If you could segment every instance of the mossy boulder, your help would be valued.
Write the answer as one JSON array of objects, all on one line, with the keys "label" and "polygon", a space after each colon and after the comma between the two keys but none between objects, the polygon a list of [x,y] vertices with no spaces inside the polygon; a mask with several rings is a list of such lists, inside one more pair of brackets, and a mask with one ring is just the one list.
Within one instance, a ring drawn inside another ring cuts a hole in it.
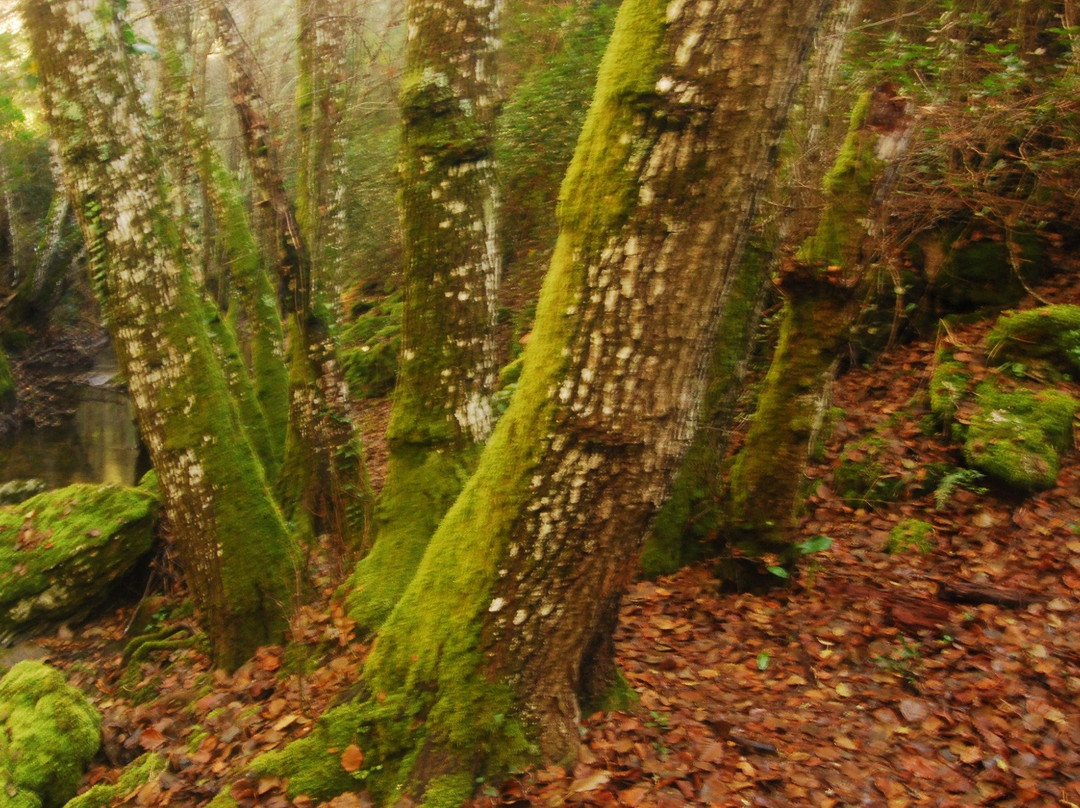
[{"label": "mossy boulder", "polygon": [[940,234],[936,253],[941,256],[940,264],[934,269],[932,285],[940,308],[945,311],[963,312],[989,308],[999,309],[1016,304],[1026,293],[1025,282],[1029,284],[1045,275],[1044,249],[1038,237],[1029,233],[1013,234],[1014,247],[1018,248],[1020,266],[1024,279],[1020,279],[1014,269],[1009,243],[998,234],[969,233],[954,230]]},{"label": "mossy boulder", "polygon": [[886,544],[886,551],[891,554],[899,554],[913,549],[922,554],[930,553],[933,548],[933,542],[934,528],[930,523],[916,519],[905,519],[892,528],[889,534]]},{"label": "mossy boulder", "polygon": [[111,804],[115,798],[128,795],[160,775],[167,768],[168,762],[163,756],[153,753],[147,753],[129,764],[123,771],[115,784],[99,784],[67,802],[63,808],[105,808]]},{"label": "mossy boulder", "polygon": [[16,384],[9,364],[6,356],[2,350],[0,350],[0,412],[8,412],[14,407],[16,400]]},{"label": "mossy boulder", "polygon": [[929,394],[931,411],[944,425],[949,423],[966,395],[971,375],[964,363],[954,358],[954,350],[942,346],[935,354]]},{"label": "mossy boulder", "polygon": [[100,746],[100,716],[81,691],[68,685],[60,672],[38,661],[24,661],[13,667],[0,681],[0,808],[58,808],[74,795],[81,777]]},{"label": "mossy boulder", "polygon": [[1028,492],[1047,489],[1055,484],[1059,470],[1059,454],[1071,446],[1073,418],[1080,407],[1080,403],[1070,395],[1056,390],[1002,390],[993,382],[986,382],[978,388],[976,399],[977,408],[971,417],[964,446],[964,453],[968,465],[993,477],[1018,490]]},{"label": "mossy boulder", "polygon": [[350,392],[355,398],[375,398],[387,395],[393,388],[396,379],[398,359],[400,348],[403,304],[399,295],[382,301],[366,303],[354,321],[345,330],[341,338],[342,348],[341,355]]},{"label": "mossy boulder", "polygon": [[0,641],[8,641],[17,636],[30,633],[36,628],[80,614],[104,601],[114,583],[132,568],[138,559],[150,550],[159,500],[146,490],[115,486],[75,485],[37,495],[19,504],[0,508]]},{"label": "mossy boulder", "polygon": [[48,486],[42,479],[21,479],[13,480],[0,484],[0,506],[17,504],[45,491]]},{"label": "mossy boulder", "polygon": [[987,337],[988,355],[996,364],[1028,360],[1041,361],[1060,373],[1069,374],[1075,378],[1080,376],[1080,306],[1065,304],[1047,306],[1025,311],[1005,311]]}]

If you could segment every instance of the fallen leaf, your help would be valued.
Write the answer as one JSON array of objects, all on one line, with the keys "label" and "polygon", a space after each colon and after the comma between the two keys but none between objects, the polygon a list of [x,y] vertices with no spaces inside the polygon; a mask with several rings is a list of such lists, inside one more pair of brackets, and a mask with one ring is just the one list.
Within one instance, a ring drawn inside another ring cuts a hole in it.
[{"label": "fallen leaf", "polygon": [[342,769],[349,773],[353,773],[357,771],[362,767],[364,760],[364,753],[356,744],[349,744],[340,756],[340,762]]}]

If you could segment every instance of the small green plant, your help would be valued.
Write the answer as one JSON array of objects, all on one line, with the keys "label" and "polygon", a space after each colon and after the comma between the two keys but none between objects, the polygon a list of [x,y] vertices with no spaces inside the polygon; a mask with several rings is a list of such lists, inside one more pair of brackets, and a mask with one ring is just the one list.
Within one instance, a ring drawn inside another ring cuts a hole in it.
[{"label": "small green plant", "polygon": [[892,649],[887,655],[874,653],[871,657],[874,663],[881,669],[900,676],[908,687],[916,685],[918,673],[922,666],[922,649],[919,643],[910,641],[907,637],[900,637],[900,647]]},{"label": "small green plant", "polygon": [[972,469],[960,468],[946,475],[940,480],[934,492],[935,506],[937,510],[945,509],[957,489],[964,489],[981,496],[987,494],[987,489],[977,483],[985,477],[982,473]]},{"label": "small green plant", "polygon": [[757,655],[756,661],[757,667],[759,671],[765,671],[769,666],[771,659],[771,655],[767,652],[762,652]]},{"label": "small green plant", "polygon": [[[832,538],[824,535],[817,535],[793,546],[793,563],[804,557],[827,550],[832,547]],[[772,574],[783,579],[791,578],[788,569],[784,566],[778,564],[768,566],[767,570]]]}]

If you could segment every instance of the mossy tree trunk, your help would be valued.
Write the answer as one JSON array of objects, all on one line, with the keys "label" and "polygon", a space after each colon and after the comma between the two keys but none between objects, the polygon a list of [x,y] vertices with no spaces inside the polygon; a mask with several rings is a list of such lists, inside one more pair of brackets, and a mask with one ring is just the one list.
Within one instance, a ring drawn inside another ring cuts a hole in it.
[{"label": "mossy tree trunk", "polygon": [[298,56],[297,98],[298,140],[297,214],[318,271],[313,281],[320,299],[334,296],[341,280],[345,218],[343,202],[345,198],[347,131],[343,118],[349,113],[352,33],[358,18],[355,0],[297,0],[298,26],[297,48]]},{"label": "mossy tree trunk", "polygon": [[755,237],[747,247],[735,272],[723,307],[697,432],[673,482],[670,495],[657,515],[642,554],[641,571],[649,577],[671,573],[705,554],[716,537],[724,516],[725,487],[722,480],[723,463],[730,439],[733,421],[744,383],[753,337],[760,320],[767,289],[768,274],[774,259],[775,233]]},{"label": "mossy tree trunk", "polygon": [[[861,98],[852,114],[848,136],[824,182],[826,204],[815,233],[804,244],[794,260],[782,267],[776,284],[786,300],[780,335],[747,438],[733,466],[730,482],[732,542],[748,557],[777,554],[780,562],[790,568],[799,555],[792,541],[792,527],[811,443],[828,403],[832,379],[858,308],[864,277],[875,252],[876,233],[871,232],[888,181],[888,165],[904,150],[911,128],[905,101],[896,97],[890,87],[883,87]],[[751,567],[730,570],[730,575],[752,585],[759,582]]]},{"label": "mossy tree trunk", "polygon": [[305,229],[286,187],[282,162],[272,131],[269,110],[257,87],[255,65],[225,4],[215,1],[210,8],[229,68],[231,97],[238,115],[245,152],[256,187],[272,217],[278,242],[279,301],[286,315],[290,384],[290,415],[283,467],[278,486],[279,498],[287,518],[309,536],[325,530],[340,539],[346,550],[356,550],[364,544],[369,528],[372,496],[359,436],[352,422],[346,384],[331,333],[331,312],[319,300],[314,287],[316,269]]},{"label": "mossy tree trunk", "polygon": [[[232,388],[239,388],[240,400],[248,406],[243,419],[264,466],[268,480],[276,480],[282,465],[288,419],[288,373],[285,361],[282,321],[263,256],[237,180],[214,145],[195,94],[187,29],[194,9],[164,0],[150,0],[149,5],[157,31],[162,68],[162,109],[171,110],[171,136],[175,138],[175,153],[190,161],[201,186],[201,195],[210,207],[225,258],[229,281],[229,315],[221,324],[222,329],[231,327],[248,367],[250,379],[239,380],[242,369],[234,366]],[[204,233],[202,238],[209,241],[212,234]]]},{"label": "mossy tree trunk", "polygon": [[365,628],[374,628],[385,619],[414,574],[431,536],[469,475],[494,423],[491,399],[497,378],[493,333],[500,272],[494,146],[494,119],[498,98],[495,62],[499,3],[494,0],[455,0],[437,3],[415,0],[407,4],[408,39],[402,97],[403,124],[401,170],[401,192],[405,255],[402,349],[388,435],[390,452],[387,481],[376,510],[376,544],[368,557],[361,561],[349,583],[349,613]]},{"label": "mossy tree trunk", "polygon": [[125,43],[132,38],[119,9],[93,0],[26,0],[21,9],[42,79],[47,121],[59,147],[76,212],[91,255],[94,280],[131,393],[143,437],[160,478],[175,537],[188,579],[221,665],[236,665],[259,645],[280,640],[291,598],[288,583],[294,574],[294,546],[266,486],[262,468],[242,428],[206,328],[204,302],[187,266],[160,171],[163,163]]},{"label": "mossy tree trunk", "polygon": [[693,432],[724,289],[739,259],[753,210],[817,23],[828,2],[794,2],[625,0],[602,66],[596,95],[561,194],[559,241],[543,291],[519,386],[466,487],[440,524],[410,585],[381,629],[363,674],[372,697],[328,713],[309,737],[258,765],[291,775],[290,788],[321,797],[354,782],[326,750],[357,742],[378,772],[369,779],[383,803],[393,803],[403,789],[429,806],[460,805],[472,792],[477,774],[495,776],[530,759],[573,760],[579,744],[579,697],[608,685],[597,674],[611,672],[611,635],[620,595],[636,570],[641,543]]}]

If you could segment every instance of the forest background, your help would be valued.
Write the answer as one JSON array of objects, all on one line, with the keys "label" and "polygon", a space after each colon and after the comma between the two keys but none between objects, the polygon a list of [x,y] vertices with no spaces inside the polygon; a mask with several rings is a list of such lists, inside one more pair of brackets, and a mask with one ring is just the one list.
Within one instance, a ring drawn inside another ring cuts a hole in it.
[{"label": "forest background", "polygon": [[[360,689],[301,743],[256,764],[266,783],[286,775],[291,793],[329,799],[359,781],[384,803],[404,792],[434,805],[461,802],[482,781],[537,759],[563,761],[577,755],[579,707],[626,693],[611,664],[619,598],[633,573],[666,574],[703,557],[717,558],[716,577],[739,591],[785,586],[833,540],[795,527],[808,499],[804,473],[841,417],[830,401],[835,379],[912,340],[937,340],[923,412],[954,445],[949,460],[893,472],[888,439],[874,434],[847,448],[832,489],[851,508],[919,494],[946,505],[955,491],[1053,492],[1073,433],[1078,322],[1072,299],[1001,320],[978,352],[958,338],[971,319],[1009,308],[1064,271],[1075,238],[1076,28],[1072,3],[839,4],[776,17],[745,15],[733,42],[748,59],[772,33],[778,43],[759,83],[796,102],[783,130],[786,100],[730,130],[776,132],[742,154],[746,174],[673,174],[661,198],[675,215],[729,223],[731,241],[676,253],[699,274],[676,282],[701,309],[658,303],[645,320],[635,302],[665,293],[655,276],[634,279],[638,240],[618,248],[626,308],[579,314],[615,345],[608,360],[536,313],[542,277],[572,263],[555,243],[610,260],[603,228],[629,227],[650,180],[617,132],[650,154],[673,130],[708,163],[711,103],[665,110],[669,30],[625,23],[598,89],[595,76],[618,10],[614,4],[509,4],[497,34],[494,6],[357,7],[345,2],[271,12],[255,4],[113,4],[96,9],[99,45],[64,41],[62,21],[86,26],[72,2],[26,10],[33,60],[18,29],[5,36],[3,338],[7,424],[43,417],[23,376],[41,342],[91,333],[100,304],[113,332],[164,496],[173,547],[214,660],[230,670],[282,638],[297,604],[349,573],[337,615],[361,639],[384,627]],[[376,500],[353,419],[359,402],[394,392],[383,488]],[[521,535],[542,542],[566,535],[531,569],[513,561]],[[889,541],[919,547],[936,528],[913,513]],[[541,493],[489,500],[523,466]],[[650,363],[621,366],[644,332],[660,334]],[[421,602],[469,603],[433,630]],[[708,218],[684,200],[727,199],[733,219]],[[544,623],[569,585],[580,591],[557,630]],[[649,375],[673,344],[679,357],[668,386]],[[441,518],[479,462],[481,471],[446,521]],[[562,351],[572,385],[544,368]],[[628,68],[617,54],[652,52],[661,55]],[[732,444],[736,412],[756,413]],[[631,4],[622,16],[655,14],[657,4]],[[506,537],[490,547],[477,541],[477,528]],[[743,112],[732,82],[718,98]],[[143,201],[125,215],[125,194],[137,188]],[[480,452],[503,412],[509,413],[486,454]],[[709,380],[702,406],[664,403],[688,401]],[[806,62],[813,66],[799,95],[792,94]],[[571,414],[551,413],[554,389]],[[51,159],[45,120],[60,144]],[[594,402],[590,381],[609,381]],[[822,19],[813,61],[807,46]]]}]

